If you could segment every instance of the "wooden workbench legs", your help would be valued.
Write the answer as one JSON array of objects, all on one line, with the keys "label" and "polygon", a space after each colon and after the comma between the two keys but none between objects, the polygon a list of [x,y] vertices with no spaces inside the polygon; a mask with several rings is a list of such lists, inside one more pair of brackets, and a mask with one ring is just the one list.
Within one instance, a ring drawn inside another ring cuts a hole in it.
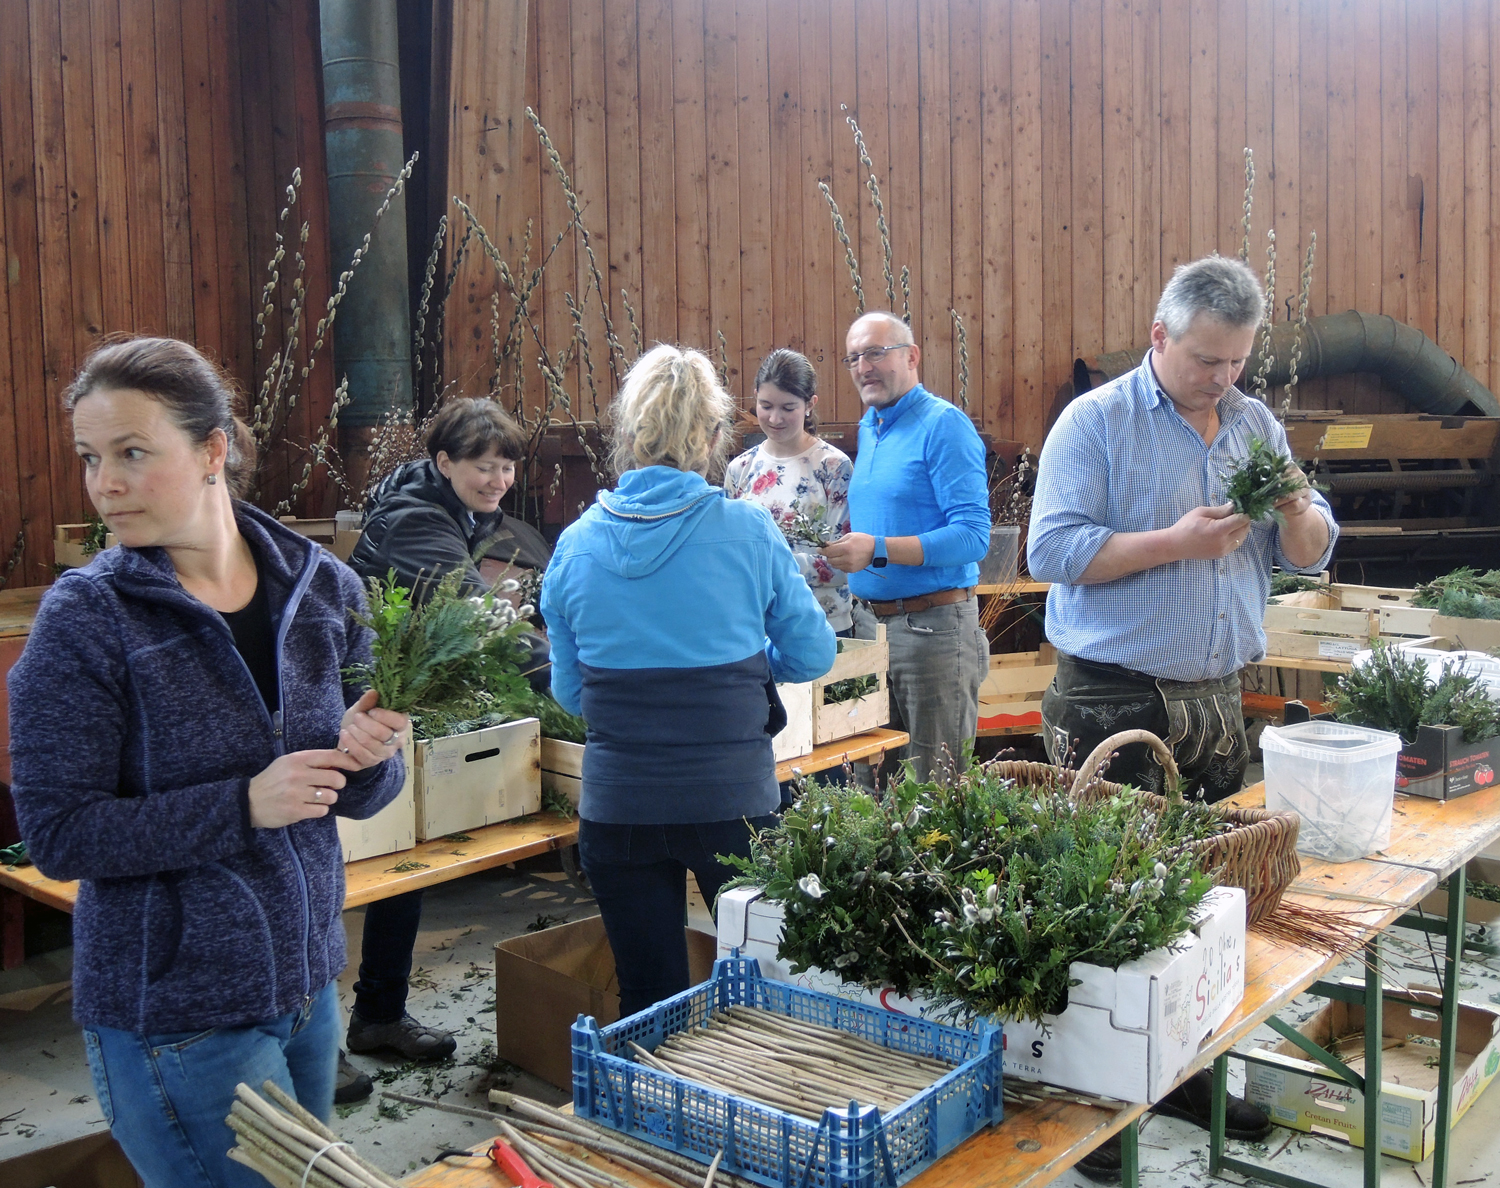
[{"label": "wooden workbench legs", "polygon": [[1129,1122],[1121,1132],[1122,1188],[1139,1188],[1139,1117]]},{"label": "wooden workbench legs", "polygon": [[1363,1168],[1365,1188],[1379,1188],[1381,1177],[1381,1088],[1383,1081],[1383,1014],[1384,992],[1381,956],[1381,933],[1376,932],[1366,944],[1365,959],[1364,1026],[1365,1044],[1364,1083],[1364,1131]]},{"label": "wooden workbench legs", "polygon": [[1439,1073],[1434,1161],[1431,1188],[1447,1188],[1448,1155],[1452,1121],[1452,1100],[1456,1051],[1457,1005],[1461,962],[1465,936],[1466,868],[1460,864],[1447,881],[1448,909],[1440,1038]]},{"label": "wooden workbench legs", "polygon": [[[1274,1015],[1265,1022],[1312,1058],[1327,1066],[1332,1076],[1356,1088],[1364,1097],[1365,1146],[1363,1152],[1364,1188],[1379,1188],[1381,1167],[1380,1134],[1380,1087],[1382,1074],[1384,992],[1380,936],[1378,932],[1365,944],[1365,976],[1363,989],[1319,981],[1308,987],[1308,993],[1364,1005],[1365,1062],[1363,1076]],[[1227,1170],[1283,1188],[1322,1188],[1316,1183],[1225,1155],[1225,1140],[1228,1088],[1227,1068],[1230,1055],[1255,1063],[1252,1053],[1225,1052],[1214,1060],[1210,1131],[1209,1172],[1217,1177]],[[1444,997],[1445,1028],[1450,1022],[1448,1000]],[[1450,974],[1449,983],[1456,987],[1456,974]],[[1446,1133],[1439,1151],[1446,1152]],[[1444,1031],[1445,1044],[1453,1039]],[[1436,1178],[1430,1188],[1440,1188]],[[1456,1005],[1452,1011],[1452,1020],[1456,1020]],[[1445,1046],[1444,1054],[1453,1050]],[[1462,930],[1457,933],[1461,944]]]}]

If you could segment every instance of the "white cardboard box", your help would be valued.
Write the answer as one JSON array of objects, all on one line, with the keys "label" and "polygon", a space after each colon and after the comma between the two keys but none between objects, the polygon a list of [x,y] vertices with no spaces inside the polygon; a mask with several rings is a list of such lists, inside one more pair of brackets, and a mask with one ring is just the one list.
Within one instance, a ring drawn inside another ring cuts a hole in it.
[{"label": "white cardboard box", "polygon": [[[1079,962],[1072,964],[1068,1006],[1061,1014],[1047,1017],[1045,1028],[1026,1021],[1003,1019],[1004,1075],[1133,1102],[1153,1102],[1168,1092],[1197,1052],[1201,1040],[1226,1019],[1244,996],[1245,896],[1240,888],[1215,888],[1203,902],[1197,923],[1176,951],[1157,950],[1114,970]],[[759,888],[740,888],[723,893],[718,904],[718,955],[739,947],[741,955],[759,959],[762,975],[900,1013],[927,1017],[934,1004],[905,998],[888,989],[873,992],[816,969],[796,975],[777,956],[782,924],[782,906],[764,899]]]},{"label": "white cardboard box", "polygon": [[338,816],[337,823],[345,863],[411,848],[416,844],[415,774],[414,743],[409,739],[403,748],[402,754],[405,764],[405,780],[398,796],[372,817],[362,820]]},{"label": "white cardboard box", "polygon": [[799,683],[778,683],[776,687],[788,717],[787,726],[773,738],[774,761],[779,763],[811,754],[814,745],[813,682]]},{"label": "white cardboard box", "polygon": [[[1380,1142],[1384,1154],[1420,1163],[1433,1152],[1436,1132],[1437,1046],[1409,1042],[1412,1035],[1431,1040],[1439,1038],[1441,997],[1415,988],[1406,992],[1387,988],[1382,1014],[1383,1034]],[[1364,1095],[1300,1053],[1288,1040],[1249,1055],[1246,1067],[1246,1098],[1281,1125],[1304,1132],[1336,1133],[1358,1147],[1365,1146]],[[1455,1124],[1500,1070],[1500,1010],[1460,1002],[1452,1119]],[[1343,1039],[1357,1050],[1346,1051],[1342,1058],[1357,1072],[1363,1073],[1364,1006],[1332,1001],[1300,1027],[1301,1032],[1326,1049]],[[1399,997],[1418,998],[1416,1008]],[[1353,979],[1344,984],[1363,985]]]},{"label": "white cardboard box", "polygon": [[472,732],[416,743],[415,788],[417,838],[423,841],[492,824],[539,811],[541,797],[540,768],[540,729],[538,719],[527,718]]}]

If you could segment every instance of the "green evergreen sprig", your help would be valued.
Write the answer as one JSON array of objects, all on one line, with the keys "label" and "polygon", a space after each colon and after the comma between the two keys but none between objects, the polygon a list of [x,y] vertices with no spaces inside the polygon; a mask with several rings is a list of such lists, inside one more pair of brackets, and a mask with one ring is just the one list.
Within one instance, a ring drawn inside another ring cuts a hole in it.
[{"label": "green evergreen sprig", "polygon": [[787,911],[780,953],[798,971],[818,966],[859,984],[933,998],[955,1015],[993,1014],[1038,1020],[1065,1007],[1071,961],[1080,960],[1113,967],[1177,940],[1211,884],[1187,845],[1228,828],[1216,813],[1191,803],[1159,811],[1131,792],[1078,804],[1061,789],[1027,787],[976,766],[949,784],[903,782],[878,801],[862,790],[809,784],[778,826],[755,837],[750,859],[730,860],[742,872],[734,883],[759,885]]},{"label": "green evergreen sprig", "polygon": [[1310,485],[1301,473],[1287,474],[1293,466],[1293,460],[1259,438],[1252,438],[1249,454],[1236,470],[1224,476],[1226,484],[1226,498],[1233,506],[1235,512],[1246,515],[1254,523],[1270,517],[1280,526],[1285,526],[1285,516],[1273,505]]},{"label": "green evergreen sprig", "polygon": [[1440,614],[1450,617],[1500,619],[1500,568],[1481,573],[1470,567],[1460,567],[1417,588],[1411,602],[1417,606],[1437,609]]},{"label": "green evergreen sprig", "polygon": [[1466,743],[1500,735],[1500,704],[1490,699],[1485,682],[1453,663],[1444,663],[1435,679],[1423,658],[1376,640],[1369,660],[1339,677],[1328,704],[1338,721],[1399,734],[1407,745],[1416,742],[1420,725],[1445,725],[1461,727]]},{"label": "green evergreen sprig", "polygon": [[468,704],[476,690],[521,681],[520,664],[529,652],[520,639],[527,629],[525,606],[520,613],[509,602],[490,593],[474,596],[462,594],[464,572],[455,570],[432,586],[429,598],[420,606],[414,605],[409,590],[397,584],[394,569],[384,580],[372,578],[368,583],[369,613],[353,616],[374,632],[371,663],[350,667],[345,674],[376,689],[381,707],[419,716],[450,713]]}]

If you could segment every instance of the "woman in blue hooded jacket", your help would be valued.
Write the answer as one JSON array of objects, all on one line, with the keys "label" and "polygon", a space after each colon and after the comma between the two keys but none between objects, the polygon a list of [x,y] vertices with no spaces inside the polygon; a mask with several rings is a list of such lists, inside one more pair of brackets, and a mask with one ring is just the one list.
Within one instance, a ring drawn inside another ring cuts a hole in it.
[{"label": "woman in blue hooded jacket", "polygon": [[632,1014],[689,986],[683,921],[688,869],[710,905],[732,872],[715,855],[748,853],[751,830],[769,824],[780,799],[770,738],[786,722],[773,682],[814,680],[828,671],[836,656],[836,637],[769,513],[757,504],[730,500],[704,477],[728,450],[734,406],[704,354],[659,344],[633,365],[612,408],[617,489],[605,493],[561,536],[544,580],[541,603],[551,639],[553,696],[588,722],[580,811],[580,854],[616,958],[622,1015]]},{"label": "woman in blue hooded jacket", "polygon": [[65,397],[89,496],[120,544],[60,578],[42,601],[24,653],[9,674],[12,791],[22,834],[39,869],[52,878],[81,880],[74,920],[74,1007],[104,1118],[148,1188],[252,1188],[264,1179],[225,1157],[235,1138],[225,1122],[237,1083],[274,1080],[320,1118],[331,1115],[339,1014],[335,979],[345,965],[342,853],[333,814],[368,818],[400,792],[407,716],[379,708],[342,674],[370,657],[370,633],[351,616],[366,609],[359,578],[322,548],[233,497],[248,484],[255,452],[225,377],[189,345],[169,339],[141,338],[108,344],[93,352]]}]

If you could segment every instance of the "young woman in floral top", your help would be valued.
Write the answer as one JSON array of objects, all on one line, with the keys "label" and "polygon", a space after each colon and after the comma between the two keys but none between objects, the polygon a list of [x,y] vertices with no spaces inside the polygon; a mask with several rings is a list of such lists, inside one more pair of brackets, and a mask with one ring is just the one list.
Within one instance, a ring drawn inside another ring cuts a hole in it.
[{"label": "young woman in floral top", "polygon": [[767,508],[786,536],[800,570],[836,632],[852,633],[852,602],[845,574],[828,564],[805,533],[810,528],[828,542],[850,531],[847,495],[853,464],[843,452],[816,436],[817,374],[806,356],[789,349],[776,349],[765,358],[756,376],[756,415],[766,441],[735,458],[727,467],[723,486],[731,498],[746,498]]}]

